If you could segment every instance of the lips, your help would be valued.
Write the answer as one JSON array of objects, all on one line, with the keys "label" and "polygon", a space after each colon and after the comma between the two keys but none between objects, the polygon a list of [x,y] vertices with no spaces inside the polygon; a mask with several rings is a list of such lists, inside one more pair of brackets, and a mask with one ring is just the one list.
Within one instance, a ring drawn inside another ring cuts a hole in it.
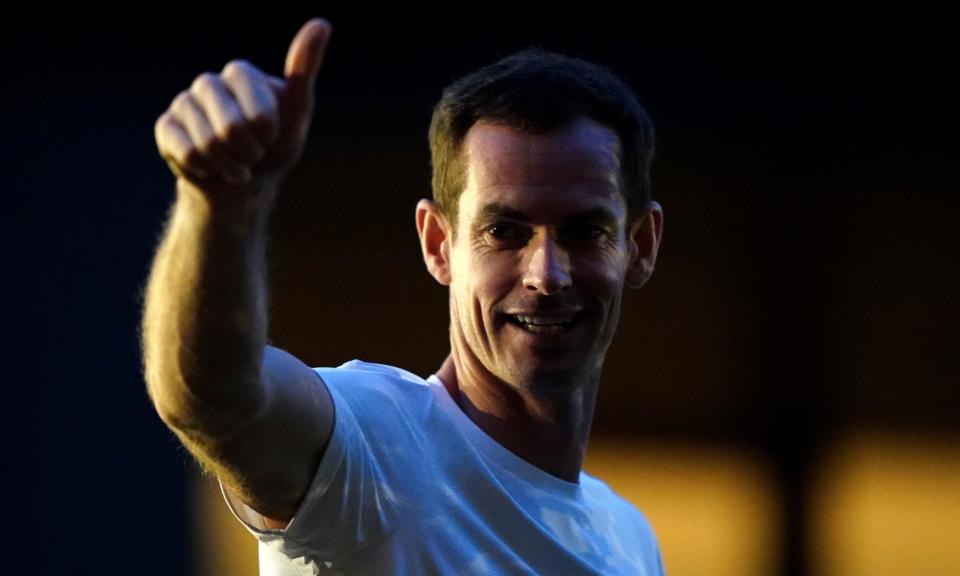
[{"label": "lips", "polygon": [[508,322],[529,332],[543,334],[559,334],[567,331],[577,324],[581,315],[579,311],[568,311],[564,312],[538,313],[527,313],[505,314]]}]

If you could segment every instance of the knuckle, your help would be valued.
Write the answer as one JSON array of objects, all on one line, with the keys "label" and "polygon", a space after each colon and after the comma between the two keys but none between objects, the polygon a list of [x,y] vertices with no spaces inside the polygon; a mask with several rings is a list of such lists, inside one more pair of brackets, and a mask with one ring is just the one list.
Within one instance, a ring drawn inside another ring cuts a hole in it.
[{"label": "knuckle", "polygon": [[179,113],[185,109],[189,105],[191,98],[190,92],[187,90],[181,92],[176,96],[172,102],[169,110],[175,113]]},{"label": "knuckle", "polygon": [[158,117],[154,124],[154,131],[156,135],[158,135],[168,130],[169,130],[172,118],[170,112],[166,111]]},{"label": "knuckle", "polygon": [[197,76],[191,85],[190,90],[195,93],[203,93],[210,90],[216,82],[216,75],[209,72],[204,72]]},{"label": "knuckle", "polygon": [[234,78],[249,75],[253,66],[251,63],[243,59],[237,59],[229,62],[225,65],[222,71],[222,76]]},{"label": "knuckle", "polygon": [[172,147],[171,141],[176,135],[174,131],[179,129],[176,121],[170,112],[164,112],[156,121],[154,125],[154,134],[157,145],[161,152],[166,153],[167,149]]}]

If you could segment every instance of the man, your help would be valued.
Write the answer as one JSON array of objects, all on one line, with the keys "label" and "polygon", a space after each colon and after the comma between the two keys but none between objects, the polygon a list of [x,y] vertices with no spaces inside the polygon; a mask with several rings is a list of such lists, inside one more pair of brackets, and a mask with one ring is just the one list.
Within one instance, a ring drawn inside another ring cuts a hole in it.
[{"label": "man", "polygon": [[245,62],[231,62],[220,75],[204,74],[176,99],[155,125],[159,149],[177,175],[177,200],[148,283],[143,328],[145,375],[157,412],[205,467],[219,477],[231,509],[260,540],[262,574],[661,574],[662,567],[653,533],[642,515],[597,480],[581,472],[604,356],[616,330],[624,284],[639,289],[652,274],[662,231],[662,210],[649,196],[649,166],[653,148],[651,123],[625,85],[595,65],[551,54],[523,52],[472,74],[447,89],[430,126],[435,201],[421,200],[415,215],[427,271],[450,290],[450,353],[436,374],[426,380],[398,368],[355,361],[334,369],[311,369],[285,352],[266,345],[265,227],[279,180],[301,155],[312,112],[314,83],[330,33],[329,23],[318,19],[306,23],[290,45],[283,79],[269,77]]}]

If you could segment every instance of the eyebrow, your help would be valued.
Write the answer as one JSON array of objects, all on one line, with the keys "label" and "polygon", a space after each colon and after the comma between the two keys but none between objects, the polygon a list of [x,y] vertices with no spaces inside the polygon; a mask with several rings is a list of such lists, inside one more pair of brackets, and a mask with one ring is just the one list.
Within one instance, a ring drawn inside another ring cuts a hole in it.
[{"label": "eyebrow", "polygon": [[[571,214],[564,218],[564,224],[584,222],[599,222],[610,225],[616,225],[619,221],[618,217],[611,211],[605,208],[599,206]],[[477,219],[481,221],[487,221],[500,217],[508,218],[523,222],[530,222],[531,218],[521,211],[501,203],[491,203],[486,205],[479,211]]]}]

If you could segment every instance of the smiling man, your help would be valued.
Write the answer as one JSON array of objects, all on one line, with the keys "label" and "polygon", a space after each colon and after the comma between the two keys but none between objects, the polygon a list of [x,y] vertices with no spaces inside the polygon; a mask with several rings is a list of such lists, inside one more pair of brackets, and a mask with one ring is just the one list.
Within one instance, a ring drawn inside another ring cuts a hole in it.
[{"label": "smiling man", "polygon": [[286,352],[266,345],[265,225],[279,179],[300,157],[312,110],[314,82],[331,32],[328,22],[307,22],[291,45],[283,78],[271,78],[245,62],[231,62],[220,75],[204,74],[157,121],[157,144],[178,177],[178,198],[148,284],[143,331],[146,380],[159,414],[208,471],[218,476],[231,509],[260,541],[262,574],[662,574],[656,539],[642,514],[582,469],[605,355],[616,331],[624,287],[643,287],[653,271],[663,227],[662,209],[650,198],[649,172],[653,149],[652,126],[630,90],[608,71],[587,62],[540,51],[521,52],[474,72],[448,87],[436,108],[430,130],[434,200],[419,201],[416,222],[426,268],[450,293],[450,353],[435,374],[424,379],[399,368],[353,360],[337,368],[309,368]]},{"label": "smiling man", "polygon": [[[439,282],[450,286],[451,354],[438,374],[469,417],[504,447],[553,475],[577,483],[587,441],[603,360],[617,325],[624,284],[643,285],[652,269],[661,227],[660,208],[654,205],[642,216],[629,221],[626,200],[620,189],[619,143],[615,132],[586,116],[556,117],[538,131],[519,131],[488,114],[467,131],[461,153],[465,160],[466,182],[458,203],[458,214],[446,216],[434,203],[423,199],[418,208],[418,226],[427,267]],[[510,98],[529,98],[522,66],[561,70],[585,66],[554,55],[522,53],[464,80],[460,87],[496,76],[499,92],[516,83]],[[507,67],[513,77],[499,71]]]}]

